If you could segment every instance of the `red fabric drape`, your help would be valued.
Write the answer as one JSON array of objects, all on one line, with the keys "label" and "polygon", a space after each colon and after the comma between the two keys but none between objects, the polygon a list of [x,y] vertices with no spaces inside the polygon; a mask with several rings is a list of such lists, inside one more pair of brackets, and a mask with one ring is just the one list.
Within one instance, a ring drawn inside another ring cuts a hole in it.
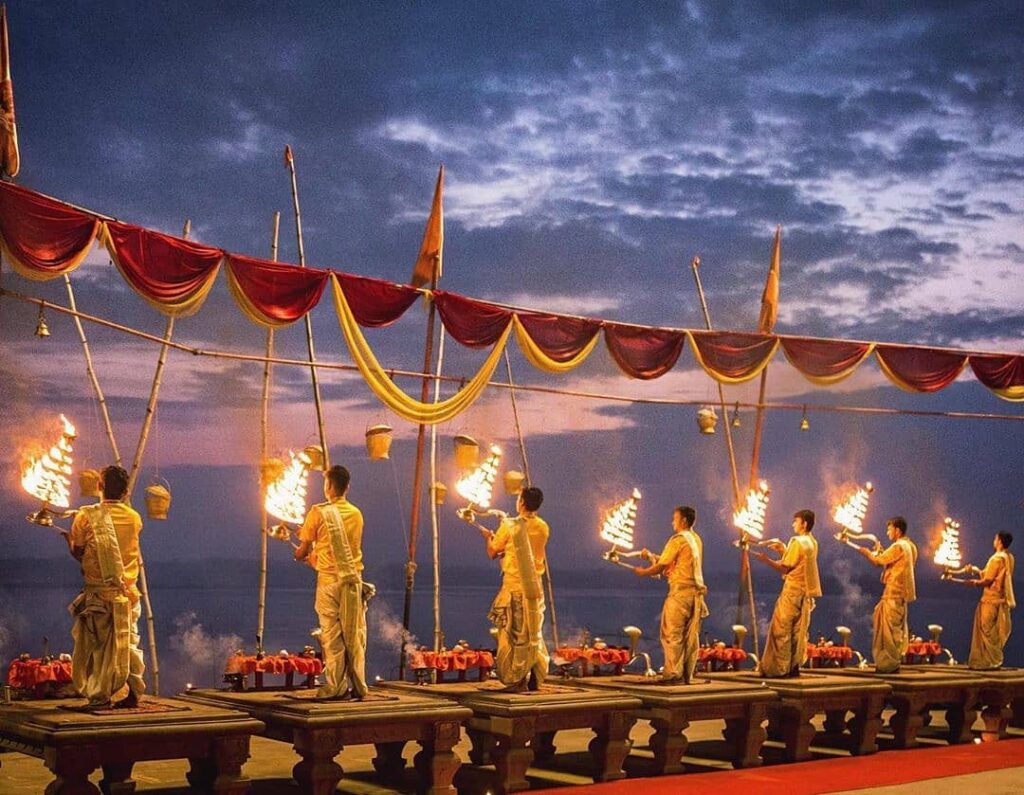
[{"label": "red fabric drape", "polygon": [[880,344],[874,349],[884,372],[899,386],[909,391],[922,392],[934,392],[944,388],[956,380],[966,364],[967,355],[921,347],[902,347]]},{"label": "red fabric drape", "polygon": [[335,271],[340,286],[356,320],[363,327],[381,327],[389,325],[399,319],[417,299],[422,294],[414,288],[377,279],[352,275]]},{"label": "red fabric drape", "polygon": [[606,346],[618,366],[630,377],[647,380],[658,378],[673,368],[679,357],[686,340],[686,334],[682,331],[666,330],[615,323],[606,323],[604,329]]},{"label": "red fabric drape", "polygon": [[756,376],[772,356],[777,346],[777,338],[767,335],[731,332],[690,332],[695,347],[702,364],[717,380],[727,382],[742,382]]},{"label": "red fabric drape", "polygon": [[221,250],[142,228],[118,222],[107,222],[107,229],[114,259],[123,276],[138,293],[162,312],[175,315],[191,314],[200,307],[215,278],[223,254]]},{"label": "red fabric drape", "polygon": [[786,358],[799,372],[812,381],[818,383],[830,383],[840,380],[851,373],[871,351],[872,347],[870,343],[822,340],[803,338],[782,338],[781,343]]},{"label": "red fabric drape", "polygon": [[0,236],[19,273],[31,279],[42,280],[55,278],[74,269],[79,264],[93,244],[100,225],[96,217],[72,208],[10,183],[0,182]]},{"label": "red fabric drape", "polygon": [[443,324],[448,334],[459,343],[467,347],[480,348],[492,346],[499,338],[512,318],[511,310],[488,303],[467,298],[443,291],[434,291],[434,299]]},{"label": "red fabric drape", "polygon": [[233,282],[232,289],[243,311],[258,322],[273,326],[283,326],[300,319],[319,302],[329,275],[328,271],[298,267],[234,254],[227,254],[226,258]]},{"label": "red fabric drape", "polygon": [[1024,355],[990,355],[976,354],[969,357],[970,366],[977,379],[987,387],[994,390],[1024,389]]},{"label": "red fabric drape", "polygon": [[551,359],[560,363],[565,363],[579,355],[601,329],[601,321],[539,312],[522,311],[516,313],[521,324],[535,344]]}]

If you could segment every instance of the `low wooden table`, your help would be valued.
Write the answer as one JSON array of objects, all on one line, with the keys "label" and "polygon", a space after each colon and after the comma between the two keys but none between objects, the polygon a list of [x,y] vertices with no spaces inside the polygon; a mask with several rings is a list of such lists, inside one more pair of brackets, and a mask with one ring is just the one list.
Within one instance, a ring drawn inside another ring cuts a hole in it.
[{"label": "low wooden table", "polygon": [[614,690],[640,699],[643,706],[636,714],[641,719],[649,721],[655,730],[650,742],[654,755],[654,768],[657,775],[685,772],[681,759],[686,753],[688,742],[684,732],[692,721],[722,719],[726,721],[725,738],[733,747],[733,764],[736,769],[761,765],[760,749],[767,736],[763,724],[767,716],[768,705],[779,698],[774,691],[758,684],[706,679],[698,675],[698,683],[693,685],[663,684],[659,680],[636,675],[581,680],[579,684],[589,687]]},{"label": "low wooden table", "polygon": [[896,748],[911,748],[917,746],[917,736],[921,728],[929,723],[931,709],[944,709],[949,729],[944,738],[951,744],[970,742],[973,738],[971,728],[977,716],[983,680],[977,673],[957,673],[952,666],[930,665],[903,665],[896,673],[877,673],[871,665],[863,669],[853,668],[835,672],[839,676],[882,682],[892,687],[887,701],[896,711],[889,721]]},{"label": "low wooden table", "polygon": [[[864,678],[854,679],[831,673],[802,672],[799,677],[766,679],[753,672],[710,674],[711,680],[725,682],[763,683],[778,695],[778,700],[768,703],[768,738],[784,741],[786,761],[802,761],[810,758],[810,745],[816,732],[811,720],[815,715],[825,713],[825,733],[842,735],[849,731],[848,748],[852,755],[865,755],[877,752],[876,736],[881,726],[881,714],[885,700],[891,691],[888,684]],[[848,712],[852,712],[850,719],[845,718]]]},{"label": "low wooden table", "polygon": [[994,670],[975,670],[963,665],[921,665],[919,666],[903,666],[901,670],[925,670],[980,679],[979,704],[985,727],[981,734],[982,740],[987,742],[1006,738],[1008,725],[1017,728],[1024,728],[1024,668],[1005,668]]},{"label": "low wooden table", "polygon": [[383,687],[403,692],[425,693],[456,702],[473,712],[468,724],[468,733],[472,743],[470,758],[474,765],[494,763],[498,776],[498,791],[506,793],[530,788],[525,775],[533,760],[550,760],[556,755],[554,736],[562,729],[591,728],[596,734],[588,746],[593,759],[593,777],[595,781],[613,781],[625,777],[622,766],[630,748],[629,734],[642,703],[639,698],[627,694],[580,687],[546,684],[538,691],[526,693],[503,693],[501,683],[450,683],[423,687],[403,682],[384,682]]},{"label": "low wooden table", "polygon": [[226,795],[240,795],[249,791],[249,780],[242,775],[242,767],[249,756],[250,737],[263,731],[264,724],[240,712],[164,698],[145,697],[139,710],[72,711],[65,708],[85,703],[68,699],[17,702],[0,707],[0,746],[42,759],[55,778],[46,789],[46,795],[87,795],[100,792],[87,778],[99,767],[103,770],[102,791],[108,795],[130,795],[137,787],[131,777],[134,764],[141,761],[186,758],[191,762],[187,777],[193,789],[210,790]]},{"label": "low wooden table", "polygon": [[452,781],[461,761],[453,749],[460,739],[460,724],[473,716],[469,709],[444,700],[371,688],[369,699],[362,701],[340,701],[318,700],[312,691],[258,691],[238,692],[204,689],[191,691],[184,697],[192,701],[240,710],[266,724],[266,737],[292,744],[301,759],[293,768],[293,776],[304,792],[319,795],[333,794],[344,771],[335,759],[345,745],[372,744],[378,749],[372,764],[383,777],[395,777],[403,771],[405,763],[402,755],[406,742],[417,741],[422,749],[413,760],[424,790],[430,795],[455,792]]}]

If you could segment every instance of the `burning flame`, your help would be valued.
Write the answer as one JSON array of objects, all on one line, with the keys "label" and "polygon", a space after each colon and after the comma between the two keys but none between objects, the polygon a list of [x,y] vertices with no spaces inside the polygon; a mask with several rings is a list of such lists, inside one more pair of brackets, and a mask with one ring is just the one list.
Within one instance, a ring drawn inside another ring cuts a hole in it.
[{"label": "burning flame", "polygon": [[832,518],[842,527],[851,533],[858,535],[863,534],[863,523],[869,503],[869,496],[873,490],[873,485],[869,481],[864,488],[859,489],[844,502],[835,507]]},{"label": "burning flame", "polygon": [[265,510],[281,521],[299,524],[304,520],[306,505],[307,477],[311,460],[304,452],[297,455],[290,451],[290,462],[281,476],[267,487],[265,501]]},{"label": "burning flame", "polygon": [[941,532],[941,542],[933,558],[935,564],[948,568],[959,568],[962,562],[962,558],[959,540],[960,530],[960,523],[947,516],[944,520],[944,526]]},{"label": "burning flame", "polygon": [[62,413],[60,417],[63,426],[61,439],[46,452],[40,459],[32,459],[23,473],[21,483],[26,492],[48,504],[61,508],[70,507],[70,486],[72,441],[76,436],[76,428]]},{"label": "burning flame", "polygon": [[642,496],[638,489],[634,488],[631,496],[614,506],[606,515],[601,530],[601,538],[619,548],[628,550],[633,548],[633,533],[635,525],[638,507],[638,502]]},{"label": "burning flame", "polygon": [[456,482],[456,491],[474,507],[485,509],[490,506],[494,484],[501,460],[501,449],[495,445],[492,445],[487,459],[470,473]]},{"label": "burning flame", "polygon": [[743,533],[759,540],[763,537],[770,490],[767,482],[763,480],[758,483],[758,488],[749,490],[744,507],[734,513],[733,523]]}]

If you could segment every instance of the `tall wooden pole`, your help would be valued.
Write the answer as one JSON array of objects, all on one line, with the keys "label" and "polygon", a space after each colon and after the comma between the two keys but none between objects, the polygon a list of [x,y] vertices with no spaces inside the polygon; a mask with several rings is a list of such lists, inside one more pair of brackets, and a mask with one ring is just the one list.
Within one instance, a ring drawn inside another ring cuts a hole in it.
[{"label": "tall wooden pole", "polygon": [[[406,577],[403,613],[403,641],[400,649],[399,672],[399,679],[404,679],[405,667],[405,648],[408,638],[411,619],[411,605],[416,569],[416,549],[422,485],[423,458],[426,435],[426,424],[420,424],[418,430],[412,489],[412,498],[408,552],[405,573]],[[423,375],[420,400],[425,403],[429,396],[429,389],[433,348],[436,306],[432,294],[428,297],[429,305],[424,358]],[[431,293],[437,288],[437,269],[435,266],[431,281]]]},{"label": "tall wooden pole", "polygon": [[759,460],[765,412],[766,386],[768,370],[767,366],[761,371],[758,401],[757,404],[755,426],[749,484],[750,489],[754,489],[758,479],[759,469]]},{"label": "tall wooden pole", "polygon": [[[432,424],[430,430],[430,484],[428,488],[432,536],[433,593],[434,651],[439,652],[443,644],[440,603],[440,544],[438,506],[434,498],[433,485],[437,480],[437,424]],[[434,403],[440,402],[441,375],[443,364],[445,344],[445,332],[442,327],[440,334],[437,363],[435,371],[437,377],[434,382]]]},{"label": "tall wooden pole", "polygon": [[[268,525],[268,516],[265,506],[266,490],[268,485],[265,481],[265,473],[264,466],[268,458],[269,416],[269,405],[274,337],[274,330],[271,326],[267,331],[265,351],[266,359],[264,366],[262,383],[260,469],[260,494],[261,516],[260,533],[261,545],[256,642],[257,656],[261,656],[264,652],[263,640],[264,636],[267,576],[268,546],[268,537],[265,531]],[[271,252],[271,259],[277,262],[280,221],[280,212],[275,212],[272,225]]]},{"label": "tall wooden pole", "polygon": [[[327,471],[330,466],[329,452],[325,431],[318,373],[315,364],[316,360],[314,348],[311,313],[307,311],[304,320],[314,399],[320,445],[323,453],[323,470]],[[300,206],[294,157],[289,145],[285,151],[285,158],[286,164],[290,171],[299,263],[300,267],[305,268],[305,259]]]}]

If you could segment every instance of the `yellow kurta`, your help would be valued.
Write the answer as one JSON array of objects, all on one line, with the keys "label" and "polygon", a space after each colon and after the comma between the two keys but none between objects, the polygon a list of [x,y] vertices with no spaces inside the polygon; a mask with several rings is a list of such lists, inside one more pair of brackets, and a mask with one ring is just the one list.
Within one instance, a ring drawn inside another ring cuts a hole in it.
[{"label": "yellow kurta", "polygon": [[350,689],[360,697],[368,693],[365,678],[365,656],[367,640],[366,613],[361,580],[339,570],[332,545],[329,526],[324,516],[324,508],[329,505],[337,511],[352,560],[353,568],[358,575],[363,569],[361,543],[363,528],[363,518],[360,510],[343,497],[311,508],[299,532],[300,541],[313,541],[317,579],[315,605],[321,632],[320,641],[324,656],[325,682],[318,692],[320,698],[335,698],[345,695]]},{"label": "yellow kurta", "polygon": [[672,535],[656,562],[664,567],[669,589],[662,610],[660,637],[665,660],[663,676],[667,679],[681,679],[688,683],[693,681],[698,659],[700,626],[703,618],[708,614],[704,599],[705,590],[702,569],[703,544],[699,536],[691,529]]},{"label": "yellow kurta", "polygon": [[898,670],[905,656],[909,643],[908,616],[908,604],[916,599],[916,588],[914,569],[918,554],[917,546],[905,536],[899,539],[885,550],[874,554],[875,560],[881,562],[884,566],[881,578],[884,585],[883,594],[873,612],[873,630],[872,655],[876,670],[882,674]]},{"label": "yellow kurta", "polygon": [[[545,605],[540,583],[546,567],[546,545],[550,532],[547,524],[539,516],[535,515],[520,519],[505,519],[495,534],[492,546],[503,555],[501,562],[503,577],[502,587],[492,604],[489,617],[498,630],[496,668],[499,679],[507,685],[517,685],[527,680],[532,671],[538,684],[543,682],[548,673],[549,655],[542,633]],[[532,571],[522,571],[521,562],[526,545],[533,564]],[[517,551],[514,533],[526,532],[526,543]]]},{"label": "yellow kurta", "polygon": [[984,580],[992,580],[992,584],[984,588],[975,614],[968,666],[974,669],[998,669],[1003,665],[1003,650],[1009,638],[1011,630],[1010,610],[1016,606],[1012,583],[1015,560],[1013,555],[1007,551],[1001,550],[990,557],[980,578]]},{"label": "yellow kurta", "polygon": [[68,608],[74,619],[72,634],[74,640],[73,679],[76,689],[94,705],[124,698],[129,692],[139,697],[146,690],[143,676],[145,669],[144,657],[139,646],[138,622],[141,610],[140,595],[136,585],[139,573],[139,538],[142,528],[141,515],[121,501],[103,500],[101,504],[112,520],[119,553],[122,584],[114,586],[104,578],[101,568],[100,551],[92,521],[100,516],[96,506],[88,506],[76,515],[70,534],[71,545],[84,551],[80,562],[84,589]]},{"label": "yellow kurta", "polygon": [[783,586],[773,613],[760,665],[761,674],[766,677],[780,677],[790,675],[797,671],[804,661],[811,613],[814,608],[814,599],[821,596],[820,578],[817,564],[818,542],[810,534],[791,538],[780,563],[792,569],[783,577]]}]

